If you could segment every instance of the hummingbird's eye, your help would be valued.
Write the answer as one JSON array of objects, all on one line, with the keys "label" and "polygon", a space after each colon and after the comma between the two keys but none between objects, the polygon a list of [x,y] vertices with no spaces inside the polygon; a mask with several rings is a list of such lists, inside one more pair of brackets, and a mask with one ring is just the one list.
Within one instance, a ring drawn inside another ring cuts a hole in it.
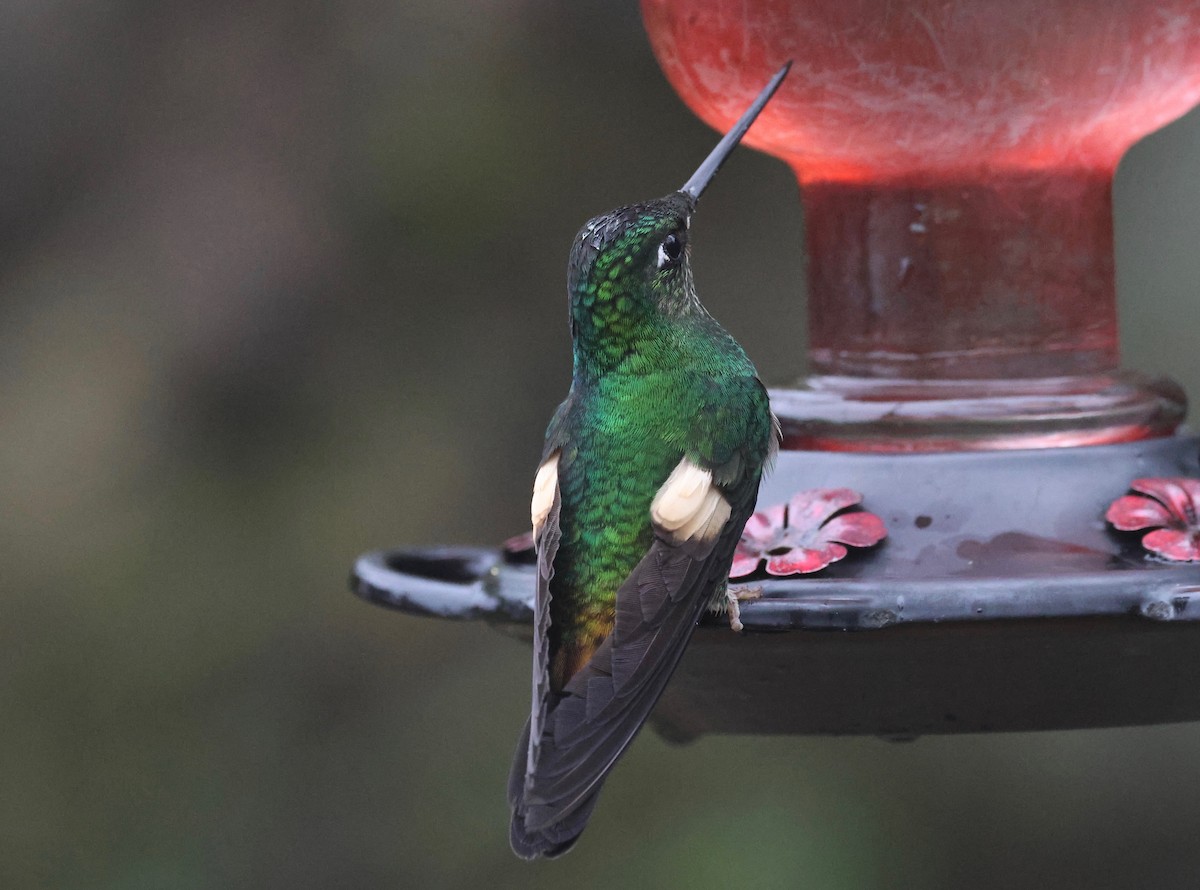
[{"label": "hummingbird's eye", "polygon": [[660,269],[669,264],[678,260],[682,253],[683,247],[681,239],[674,233],[670,233],[659,246],[657,261],[657,265]]}]

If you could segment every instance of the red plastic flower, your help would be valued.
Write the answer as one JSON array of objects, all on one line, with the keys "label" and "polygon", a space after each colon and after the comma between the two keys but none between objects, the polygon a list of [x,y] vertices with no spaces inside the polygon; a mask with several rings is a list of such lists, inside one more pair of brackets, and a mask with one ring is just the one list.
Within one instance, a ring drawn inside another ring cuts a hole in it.
[{"label": "red plastic flower", "polygon": [[864,511],[841,512],[862,502],[862,495],[852,490],[843,489],[813,489],[798,493],[785,505],[776,505],[756,513],[748,520],[737,548],[730,572],[730,578],[739,578],[753,573],[765,559],[767,574],[782,576],[815,572],[845,557],[848,547],[869,547],[881,541],[888,534],[883,522],[877,515]]},{"label": "red plastic flower", "polygon": [[523,565],[535,565],[537,560],[533,531],[529,531],[510,538],[503,542],[501,546],[503,560],[508,564]]},{"label": "red plastic flower", "polygon": [[1141,543],[1144,548],[1166,559],[1174,561],[1200,561],[1200,480],[1184,478],[1144,478],[1133,480],[1129,488],[1142,494],[1122,496],[1112,503],[1106,514],[1106,519],[1117,529],[1124,531],[1154,530],[1143,536]]}]

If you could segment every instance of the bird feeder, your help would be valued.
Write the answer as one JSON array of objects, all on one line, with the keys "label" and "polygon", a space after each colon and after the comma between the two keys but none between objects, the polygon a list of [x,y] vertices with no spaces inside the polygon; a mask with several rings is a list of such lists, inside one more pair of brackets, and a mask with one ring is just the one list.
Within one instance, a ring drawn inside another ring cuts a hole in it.
[{"label": "bird feeder", "polygon": [[[795,386],[770,392],[784,435],[776,470],[765,479],[732,569],[739,582],[762,588],[763,598],[742,606],[743,635],[717,619],[700,627],[655,713],[654,724],[667,737],[686,739],[707,732],[872,734],[888,736],[1148,724],[1200,719],[1192,678],[1200,666],[1200,439],[1178,433],[1186,402],[1177,384],[1120,368],[1114,283],[1111,184],[1117,161],[1133,142],[1200,103],[1200,3],[1190,0],[1142,2],[873,0],[642,0],[650,43],[671,84],[702,119],[723,131],[785,60],[795,60],[790,76],[744,141],[789,163],[799,179],[807,234],[809,374]],[[534,574],[526,540],[493,550],[456,547],[367,553],[356,564],[352,587],[368,600],[416,614],[485,620],[520,634],[531,623]]]}]

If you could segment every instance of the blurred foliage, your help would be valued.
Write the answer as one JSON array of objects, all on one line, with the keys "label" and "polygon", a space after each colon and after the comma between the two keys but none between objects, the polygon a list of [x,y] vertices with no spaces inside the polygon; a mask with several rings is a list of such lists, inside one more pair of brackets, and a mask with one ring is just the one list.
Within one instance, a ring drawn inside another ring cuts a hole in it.
[{"label": "blurred foliage", "polygon": [[[724,886],[899,887],[1182,887],[1196,884],[1200,727],[918,740],[712,738],[677,749],[646,733],[620,767],[579,850],[560,862],[527,866],[507,851],[504,777],[528,696],[526,649],[484,627],[417,620],[366,606],[345,592],[345,574],[358,551],[400,543],[498,541],[521,529],[543,427],[570,374],[563,285],[568,239],[590,214],[678,186],[714,139],[671,93],[649,53],[634,3],[408,2],[147,4],[62,2],[8,5],[0,14],[0,228],[0,417],[0,552],[5,570],[0,682],[0,886],[60,888]],[[1193,115],[1137,146],[1119,173],[1116,192],[1119,280],[1128,364],[1173,375],[1200,393],[1196,306],[1200,117]],[[802,368],[801,225],[791,173],[770,159],[745,151],[725,170],[696,221],[697,278],[708,305],[734,330],[771,381],[787,380]]]}]

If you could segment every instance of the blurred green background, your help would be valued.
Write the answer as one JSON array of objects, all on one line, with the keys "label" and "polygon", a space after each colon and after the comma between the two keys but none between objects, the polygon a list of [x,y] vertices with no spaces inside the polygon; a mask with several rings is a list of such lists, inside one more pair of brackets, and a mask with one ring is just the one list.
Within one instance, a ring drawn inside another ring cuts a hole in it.
[{"label": "blurred green background", "polygon": [[[528,702],[527,649],[483,626],[419,620],[365,605],[346,592],[347,570],[359,551],[398,544],[496,542],[522,529],[543,426],[569,381],[564,279],[568,241],[588,215],[677,187],[715,140],[665,85],[649,51],[634,4],[230,0],[194,5],[62,0],[0,9],[0,418],[0,535],[5,579],[0,637],[0,886],[15,888],[798,886],[820,888],[1195,887],[1200,877],[1200,726],[922,740],[710,738],[676,749],[647,732],[624,758],[578,851],[555,864],[521,864],[508,852],[503,785]],[[1127,364],[1171,374],[1200,395],[1195,282],[1200,271],[1200,117],[1194,114],[1136,146],[1119,172],[1116,191],[1119,286]],[[802,221],[790,171],[746,150],[721,174],[693,228],[699,290],[775,383],[802,369]]]}]

